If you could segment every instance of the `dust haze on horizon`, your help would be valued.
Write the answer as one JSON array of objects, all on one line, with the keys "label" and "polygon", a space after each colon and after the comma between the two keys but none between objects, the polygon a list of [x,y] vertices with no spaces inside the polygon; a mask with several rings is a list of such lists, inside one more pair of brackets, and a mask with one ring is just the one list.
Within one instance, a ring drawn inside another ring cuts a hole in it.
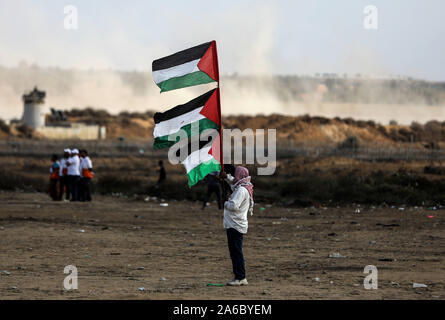
[{"label": "dust haze on horizon", "polygon": [[[215,39],[218,45],[221,74],[251,74],[259,76],[254,85],[241,86],[235,81],[221,81],[223,114],[265,114],[278,113],[294,115],[306,114],[332,117],[336,116],[375,120],[384,123],[394,119],[401,123],[408,123],[412,121],[445,120],[445,112],[443,106],[396,106],[329,104],[309,100],[301,103],[284,99],[262,78],[280,74],[312,75],[323,72],[354,75],[358,73],[373,77],[388,78],[401,75],[432,80],[445,80],[445,75],[436,67],[444,65],[444,56],[438,53],[443,43],[424,42],[430,46],[413,52],[405,35],[397,37],[400,43],[396,43],[390,38],[406,29],[405,20],[417,12],[420,6],[412,1],[396,1],[390,5],[381,0],[373,1],[379,9],[380,25],[377,31],[363,31],[363,8],[370,3],[360,0],[353,4],[341,0],[326,13],[329,1],[315,1],[310,4],[285,1],[229,1],[223,4],[212,4],[192,1],[189,8],[179,2],[162,7],[157,3],[135,1],[132,6],[125,6],[114,1],[99,1],[90,5],[86,0],[71,1],[79,10],[79,30],[69,31],[63,29],[63,5],[52,0],[42,5],[28,0],[19,0],[12,3],[0,2],[0,26],[4,34],[4,44],[0,53],[0,110],[2,119],[20,118],[23,108],[21,95],[36,85],[47,92],[46,106],[62,109],[93,107],[115,113],[122,111],[162,111],[187,101],[206,91],[215,85],[200,86],[160,94],[151,77],[151,61],[155,59],[203,42]],[[445,28],[436,23],[435,14],[445,7],[440,1],[432,0],[420,29],[411,32],[412,42],[422,45],[422,32],[431,31],[426,40],[443,35]],[[19,70],[21,77],[12,81],[9,76],[11,70]],[[199,15],[199,19],[188,20],[192,13]],[[423,53],[426,57],[425,61],[420,61]],[[160,13],[153,17],[152,10]],[[162,22],[166,28],[158,28]],[[113,70],[129,70],[123,73]],[[391,55],[394,50],[399,56]]]}]

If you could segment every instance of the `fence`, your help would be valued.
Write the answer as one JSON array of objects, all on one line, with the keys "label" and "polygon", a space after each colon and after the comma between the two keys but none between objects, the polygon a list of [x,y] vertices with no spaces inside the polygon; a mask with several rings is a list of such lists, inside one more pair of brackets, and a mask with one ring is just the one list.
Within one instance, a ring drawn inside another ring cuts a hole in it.
[{"label": "fence", "polygon": [[18,141],[7,140],[5,141],[0,141],[0,156],[43,157],[47,157],[55,153],[57,154],[61,154],[65,148],[71,148],[84,149],[88,150],[89,154],[96,157],[100,156],[115,157],[119,157],[127,155],[136,156],[149,156],[153,155],[160,156],[167,153],[164,150],[158,151],[157,150],[155,155],[152,142],[136,141],[127,142],[127,141],[72,141],[68,140],[64,141],[58,140],[50,140],[38,141],[34,140]]},{"label": "fence", "polygon": [[420,149],[402,146],[397,148],[391,147],[371,147],[349,148],[348,149],[328,146],[295,146],[293,147],[277,147],[277,158],[290,158],[299,157],[319,159],[333,157],[333,158],[342,157],[366,161],[438,161],[445,160],[445,150]]},{"label": "fence", "polygon": [[[77,141],[24,140],[22,141],[4,140],[0,142],[0,156],[43,157],[48,157],[53,153],[61,154],[63,149],[67,148],[87,149],[92,156],[97,157],[122,157],[126,156],[147,157],[167,157],[167,149],[153,151],[153,141]],[[331,157],[344,157],[367,161],[396,161],[400,160],[411,161],[438,161],[445,160],[445,150],[437,150],[408,147],[402,145],[398,148],[390,147],[378,147],[340,148],[333,146],[324,146],[300,145],[292,143],[277,145],[276,151],[277,159],[281,159],[301,157],[313,159],[319,159]],[[245,159],[245,154],[246,150],[244,148],[244,154],[243,159]],[[250,153],[255,150],[249,150]]]}]

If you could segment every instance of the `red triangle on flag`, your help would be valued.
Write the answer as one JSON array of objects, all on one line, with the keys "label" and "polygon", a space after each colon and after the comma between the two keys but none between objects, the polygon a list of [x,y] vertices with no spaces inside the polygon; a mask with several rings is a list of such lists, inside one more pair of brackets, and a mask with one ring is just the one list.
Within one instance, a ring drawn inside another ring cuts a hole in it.
[{"label": "red triangle on flag", "polygon": [[215,138],[209,151],[208,154],[212,155],[215,159],[216,160],[222,165],[220,147],[221,149],[221,141],[220,143],[221,134],[219,133]]},{"label": "red triangle on flag", "polygon": [[218,96],[219,94],[219,88],[216,88],[215,90],[208,100],[205,104],[205,105],[200,112],[200,114],[201,114],[212,121],[219,126],[221,126],[221,122],[219,108],[218,106],[219,102]]},{"label": "red triangle on flag", "polygon": [[200,70],[204,72],[214,80],[218,82],[219,80],[218,68],[217,63],[216,46],[216,42],[212,41],[210,46],[200,60],[198,64],[199,71]]}]

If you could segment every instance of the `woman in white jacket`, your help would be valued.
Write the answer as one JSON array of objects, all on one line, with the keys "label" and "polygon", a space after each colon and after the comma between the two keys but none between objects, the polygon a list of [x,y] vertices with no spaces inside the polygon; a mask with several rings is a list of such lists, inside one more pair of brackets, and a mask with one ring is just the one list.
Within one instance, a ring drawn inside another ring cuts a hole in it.
[{"label": "woman in white jacket", "polygon": [[226,284],[230,286],[248,285],[246,278],[245,265],[243,253],[243,235],[247,233],[248,227],[247,212],[253,212],[253,187],[248,169],[239,165],[235,171],[235,176],[227,175],[223,172],[221,175],[231,186],[233,192],[229,199],[224,205],[224,227],[227,233],[228,245],[233,268],[233,272],[236,277]]}]

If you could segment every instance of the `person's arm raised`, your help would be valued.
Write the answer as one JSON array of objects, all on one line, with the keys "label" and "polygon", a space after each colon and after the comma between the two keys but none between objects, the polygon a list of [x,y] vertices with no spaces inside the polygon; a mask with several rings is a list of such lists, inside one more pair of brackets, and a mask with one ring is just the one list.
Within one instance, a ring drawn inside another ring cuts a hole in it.
[{"label": "person's arm raised", "polygon": [[230,211],[234,211],[239,210],[242,203],[245,197],[245,196],[244,192],[245,188],[239,188],[231,195],[233,196],[229,199],[231,200],[226,201],[224,205],[226,209],[227,209]]}]

